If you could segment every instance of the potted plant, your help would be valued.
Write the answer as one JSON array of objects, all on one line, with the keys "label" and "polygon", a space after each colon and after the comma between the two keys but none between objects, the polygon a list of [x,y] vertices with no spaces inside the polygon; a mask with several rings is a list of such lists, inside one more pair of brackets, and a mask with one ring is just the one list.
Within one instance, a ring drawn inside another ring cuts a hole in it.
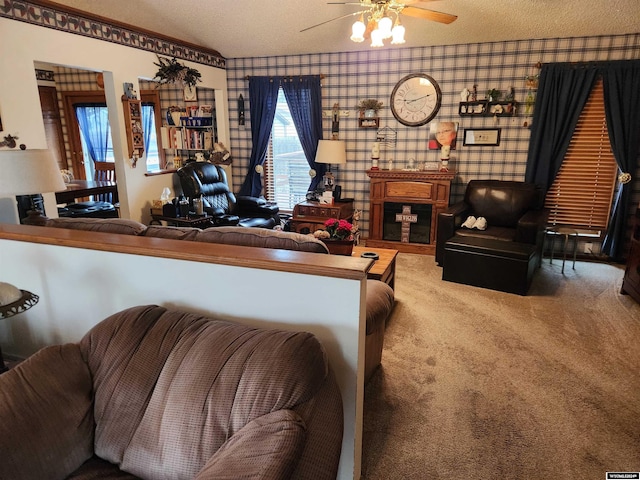
[{"label": "potted plant", "polygon": [[489,102],[499,101],[499,100],[501,96],[501,91],[494,88],[490,90],[488,90],[486,95]]},{"label": "potted plant", "polygon": [[153,64],[160,67],[153,80],[157,81],[159,85],[171,83],[177,83],[184,87],[184,86],[195,87],[197,82],[201,82],[201,75],[199,71],[193,68],[188,67],[180,63],[174,58],[165,58],[157,56],[159,62]]},{"label": "potted plant", "polygon": [[366,99],[360,101],[357,107],[364,116],[366,118],[374,118],[377,112],[382,108],[383,104],[379,101],[375,99]]},{"label": "potted plant", "polygon": [[345,255],[350,256],[352,253],[354,241],[354,235],[357,231],[357,227],[346,220],[342,219],[330,218],[324,222],[325,230],[317,230],[313,235],[325,243],[331,254]]}]

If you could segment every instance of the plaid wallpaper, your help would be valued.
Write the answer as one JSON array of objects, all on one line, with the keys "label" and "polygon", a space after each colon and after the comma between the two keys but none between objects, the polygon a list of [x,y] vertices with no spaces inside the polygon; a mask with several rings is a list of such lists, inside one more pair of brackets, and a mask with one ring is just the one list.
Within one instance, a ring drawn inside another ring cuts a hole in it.
[{"label": "plaid wallpaper", "polygon": [[[439,161],[439,151],[426,149],[430,125],[414,128],[404,126],[394,118],[389,107],[390,94],[396,83],[405,75],[420,72],[429,74],[437,81],[442,91],[442,106],[434,121],[454,121],[459,123],[457,147],[451,154],[450,166],[459,172],[452,186],[451,202],[461,199],[466,183],[473,178],[488,178],[508,180],[523,180],[530,132],[531,116],[523,115],[526,94],[525,76],[539,73],[535,63],[632,59],[640,59],[640,34],[559,39],[546,39],[429,47],[372,49],[368,51],[251,58],[227,59],[227,66],[231,147],[234,158],[233,181],[237,189],[246,174],[251,151],[251,140],[247,76],[323,74],[323,108],[329,111],[334,103],[338,103],[341,110],[349,110],[349,116],[340,118],[340,139],[346,140],[348,164],[339,168],[337,182],[342,185],[344,197],[355,197],[356,208],[364,210],[361,225],[366,237],[368,226],[369,179],[364,171],[371,166],[370,151],[378,130],[358,128],[356,104],[364,98],[376,98],[384,103],[380,114],[380,128],[388,127],[397,131],[396,148],[381,150],[381,164],[393,158],[395,168],[401,168],[413,157],[419,165],[426,161]],[[515,88],[515,99],[523,104],[516,117],[502,117],[495,121],[493,117],[462,117],[458,115],[460,92],[465,88],[471,89],[477,85],[479,99],[483,99],[485,91],[495,88],[504,92]],[[500,145],[496,147],[462,146],[463,129],[497,127],[502,128]],[[244,97],[247,122],[244,128],[238,125],[237,99],[240,94]],[[640,202],[640,181],[634,180],[634,202]],[[324,138],[330,138],[331,120],[328,116],[324,122]]]},{"label": "plaid wallpaper", "polygon": [[[66,146],[67,164],[72,166],[69,144],[68,122],[65,116],[62,98],[62,92],[69,91],[103,91],[96,82],[97,72],[59,66],[49,65],[44,71],[53,71],[53,80],[38,80],[40,84],[45,85],[55,86],[57,91],[63,133]],[[165,122],[167,108],[174,105],[184,107],[183,90],[173,85],[164,85],[158,89],[161,103],[163,123]],[[211,105],[215,111],[215,90],[197,86],[197,105]],[[139,86],[141,90],[151,90],[156,88],[156,83],[145,80],[139,80]],[[172,149],[167,155],[173,157],[174,153]],[[182,152],[185,157],[187,152]]]}]

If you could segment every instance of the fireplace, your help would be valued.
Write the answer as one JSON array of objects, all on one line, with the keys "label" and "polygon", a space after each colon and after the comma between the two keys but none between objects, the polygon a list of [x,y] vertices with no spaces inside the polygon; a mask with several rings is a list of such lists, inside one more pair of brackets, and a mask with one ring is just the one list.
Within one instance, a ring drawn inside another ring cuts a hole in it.
[{"label": "fireplace", "polygon": [[432,205],[427,204],[384,202],[383,227],[383,240],[407,243],[430,244],[430,237]]},{"label": "fireplace", "polygon": [[451,180],[455,177],[455,172],[387,170],[368,170],[367,173],[370,178],[369,234],[365,245],[375,248],[387,248],[409,253],[435,254],[437,215],[448,206]]}]

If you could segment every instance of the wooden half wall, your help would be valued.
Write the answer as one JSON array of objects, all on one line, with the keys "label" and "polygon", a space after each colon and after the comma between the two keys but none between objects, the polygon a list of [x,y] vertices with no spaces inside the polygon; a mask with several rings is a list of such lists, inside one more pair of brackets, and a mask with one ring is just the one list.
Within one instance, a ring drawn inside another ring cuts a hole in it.
[{"label": "wooden half wall", "polygon": [[325,346],[342,392],[345,420],[342,454],[338,479],[359,479],[361,470],[364,369],[366,272],[371,261],[359,258],[119,235],[20,225],[0,224],[0,279],[39,296],[39,303],[28,311],[0,322],[0,344],[5,353],[28,356],[43,346],[77,341],[93,326],[111,314],[134,305],[156,304],[195,312],[217,314],[231,320],[256,326],[313,332]]}]

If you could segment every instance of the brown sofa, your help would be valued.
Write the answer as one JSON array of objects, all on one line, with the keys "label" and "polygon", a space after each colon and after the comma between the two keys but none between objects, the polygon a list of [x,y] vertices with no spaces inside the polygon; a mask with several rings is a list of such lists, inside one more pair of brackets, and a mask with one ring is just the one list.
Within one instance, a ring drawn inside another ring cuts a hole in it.
[{"label": "brown sofa", "polygon": [[336,479],[343,433],[343,417],[341,396],[322,345],[311,333],[261,329],[148,304],[131,308],[113,315],[91,329],[79,343],[46,347],[0,377],[0,478],[13,480],[70,479],[234,479],[238,478],[283,479]]},{"label": "brown sofa", "polygon": [[[325,244],[311,235],[306,235],[289,232],[256,228],[246,228],[234,226],[224,226],[202,230],[190,227],[148,226],[136,221],[124,219],[96,219],[80,218],[74,219],[61,218],[48,220],[47,226],[80,230],[143,236],[180,240],[289,250],[323,254],[330,253]],[[377,280],[368,280],[366,294],[365,382],[367,382],[375,372],[381,361],[386,321],[394,306],[394,290],[385,283]]]}]

